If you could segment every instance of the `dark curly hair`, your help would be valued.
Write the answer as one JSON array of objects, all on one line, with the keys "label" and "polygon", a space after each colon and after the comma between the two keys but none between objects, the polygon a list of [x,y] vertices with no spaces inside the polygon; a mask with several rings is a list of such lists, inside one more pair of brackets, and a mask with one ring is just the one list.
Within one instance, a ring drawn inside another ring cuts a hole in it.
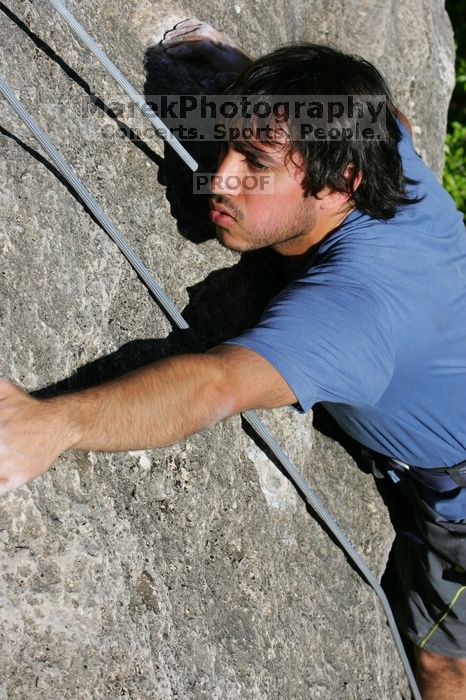
[{"label": "dark curly hair", "polygon": [[[397,112],[387,85],[380,72],[370,63],[359,56],[346,54],[331,47],[308,43],[283,46],[258,59],[223,91],[225,95],[253,95],[255,99],[272,100],[274,96],[355,96],[384,96],[385,118],[378,123],[379,139],[304,140],[299,134],[300,126],[292,113],[287,114],[286,128],[289,138],[286,148],[286,157],[291,158],[297,151],[303,156],[306,172],[303,185],[305,196],[311,195],[316,197],[325,186],[337,191],[348,192],[356,208],[377,219],[391,219],[400,206],[416,203],[421,199],[408,196],[406,187],[417,183],[404,176],[397,146],[402,137],[397,121]],[[235,141],[235,149],[250,155],[252,151],[260,152],[260,143],[248,141]],[[337,128],[354,127],[356,117],[346,114],[335,118],[332,125]],[[283,127],[273,115],[264,121]],[[354,190],[354,181],[360,172],[362,176],[360,185]],[[272,138],[260,139],[264,143],[278,143]],[[245,117],[240,117],[241,125],[245,124]],[[353,166],[348,177],[348,164]]]}]

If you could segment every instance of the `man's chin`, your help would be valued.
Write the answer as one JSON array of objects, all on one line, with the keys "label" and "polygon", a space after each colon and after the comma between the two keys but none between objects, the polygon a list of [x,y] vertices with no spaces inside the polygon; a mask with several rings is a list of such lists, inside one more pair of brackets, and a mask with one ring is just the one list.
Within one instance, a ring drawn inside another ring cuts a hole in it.
[{"label": "man's chin", "polygon": [[216,235],[217,239],[222,246],[232,251],[241,253],[245,252],[246,248],[239,241],[235,240],[233,236],[223,227],[216,226]]}]

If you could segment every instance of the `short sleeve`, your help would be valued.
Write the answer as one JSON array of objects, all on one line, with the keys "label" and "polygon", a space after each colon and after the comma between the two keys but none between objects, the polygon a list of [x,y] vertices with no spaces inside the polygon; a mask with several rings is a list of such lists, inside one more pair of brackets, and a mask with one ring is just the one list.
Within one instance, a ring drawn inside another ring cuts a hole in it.
[{"label": "short sleeve", "polygon": [[317,402],[323,401],[362,406],[374,405],[387,388],[393,373],[394,355],[391,328],[385,305],[368,288],[355,284],[324,284],[312,281],[312,276],[294,282],[272,300],[257,325],[240,336],[226,342],[249,348],[264,357],[283,377],[293,391],[303,411],[307,411]]},{"label": "short sleeve", "polygon": [[415,148],[412,136],[409,130],[403,123],[401,120],[397,119],[397,124],[400,130],[402,137],[398,145],[398,149],[399,153],[403,160],[408,160],[413,159],[420,160],[420,157],[416,151]]}]

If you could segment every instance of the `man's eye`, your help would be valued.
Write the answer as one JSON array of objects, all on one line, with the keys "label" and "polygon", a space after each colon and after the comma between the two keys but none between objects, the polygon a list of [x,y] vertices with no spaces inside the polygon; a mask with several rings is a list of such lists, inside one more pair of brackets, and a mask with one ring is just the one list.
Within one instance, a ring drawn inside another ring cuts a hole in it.
[{"label": "man's eye", "polygon": [[249,158],[245,158],[243,162],[245,161],[249,163],[254,169],[261,170],[266,170],[268,166],[261,163],[253,159]]}]

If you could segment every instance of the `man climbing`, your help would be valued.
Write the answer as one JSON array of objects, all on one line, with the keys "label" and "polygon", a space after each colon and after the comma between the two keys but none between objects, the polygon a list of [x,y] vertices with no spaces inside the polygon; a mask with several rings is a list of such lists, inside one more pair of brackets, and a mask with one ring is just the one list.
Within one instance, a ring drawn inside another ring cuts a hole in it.
[{"label": "man climbing", "polygon": [[[220,243],[240,252],[269,246],[293,262],[293,280],[271,301],[255,328],[205,353],[167,358],[98,387],[48,399],[36,400],[6,380],[0,380],[0,494],[14,489],[43,473],[66,450],[114,451],[148,449],[173,443],[204,427],[248,409],[294,405],[304,412],[320,401],[344,430],[363,445],[387,498],[396,503],[393,512],[397,533],[390,559],[387,587],[400,630],[414,643],[418,680],[425,700],[466,699],[466,506],[466,481],[461,464],[466,458],[466,239],[463,221],[448,195],[415,152],[405,119],[396,111],[382,77],[369,63],[328,48],[307,44],[285,47],[253,62],[214,28],[193,18],[177,24],[162,44],[169,54],[181,57],[204,56],[230,95],[386,95],[387,108],[380,139],[336,140],[297,139],[294,115],[288,115],[285,132],[271,117],[272,138],[228,143],[222,150],[217,175],[244,177],[266,171],[273,176],[274,195],[213,187],[211,215]],[[354,123],[345,113],[340,126]]]}]

